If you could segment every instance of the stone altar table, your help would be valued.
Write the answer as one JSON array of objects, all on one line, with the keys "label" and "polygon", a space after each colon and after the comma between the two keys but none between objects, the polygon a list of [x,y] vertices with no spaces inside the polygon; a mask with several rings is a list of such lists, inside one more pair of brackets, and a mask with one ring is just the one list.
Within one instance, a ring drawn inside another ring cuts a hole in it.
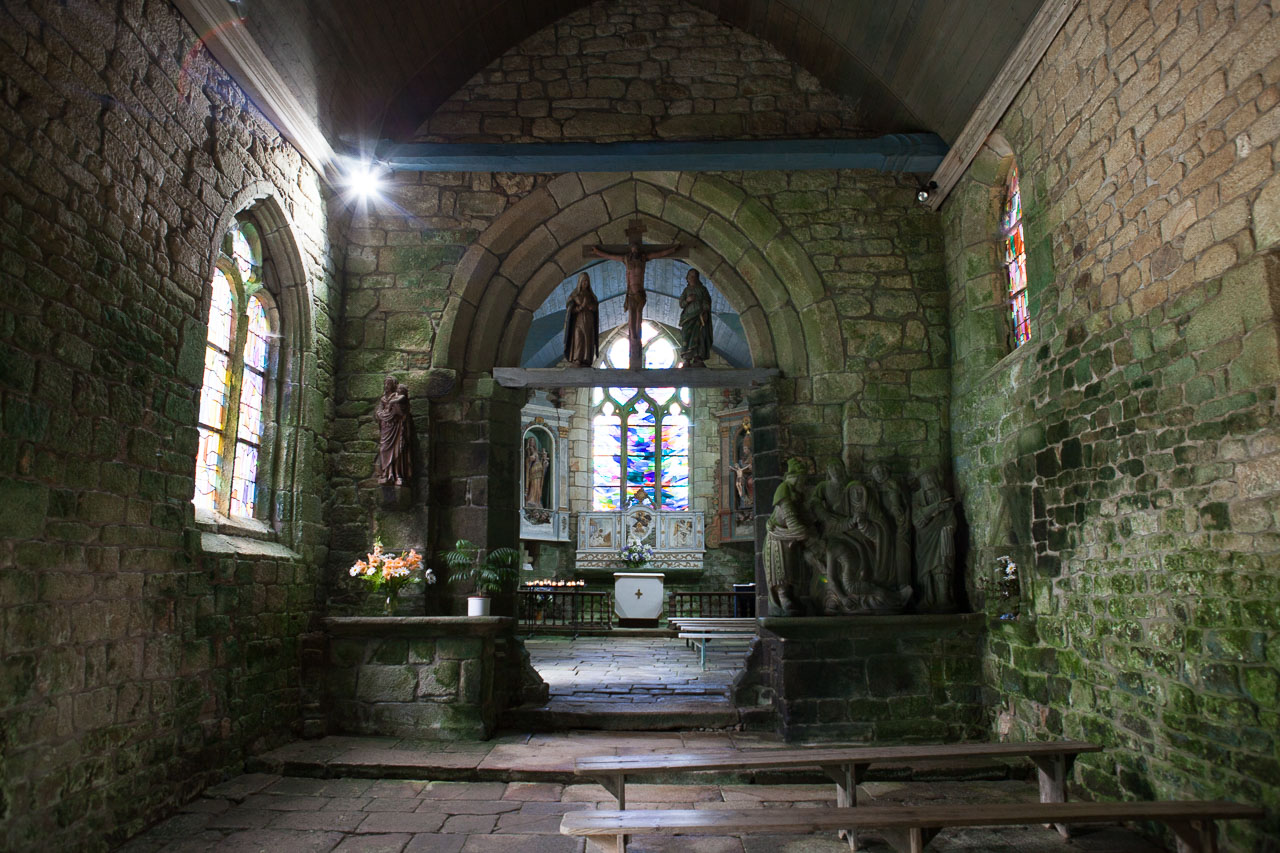
[{"label": "stone altar table", "polygon": [[660,573],[614,572],[615,584],[614,602],[616,612],[619,618],[619,627],[657,627],[663,610],[665,574]]}]

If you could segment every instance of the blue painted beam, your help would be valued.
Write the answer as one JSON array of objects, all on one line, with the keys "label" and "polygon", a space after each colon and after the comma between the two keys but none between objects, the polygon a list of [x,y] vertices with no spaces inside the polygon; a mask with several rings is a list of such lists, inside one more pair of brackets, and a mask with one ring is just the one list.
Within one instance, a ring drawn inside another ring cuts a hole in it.
[{"label": "blue painted beam", "polygon": [[377,160],[393,171],[501,171],[527,173],[659,171],[718,171],[865,169],[889,172],[934,172],[949,149],[935,133],[914,134],[892,134],[866,139],[695,141],[657,141],[602,143],[515,143],[511,144],[433,143],[382,143],[377,150]]}]

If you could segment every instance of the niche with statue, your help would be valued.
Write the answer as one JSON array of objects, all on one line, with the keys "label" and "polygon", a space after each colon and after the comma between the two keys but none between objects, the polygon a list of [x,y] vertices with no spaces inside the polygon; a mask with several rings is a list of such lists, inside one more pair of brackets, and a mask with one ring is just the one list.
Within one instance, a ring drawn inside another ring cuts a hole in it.
[{"label": "niche with statue", "polygon": [[567,541],[569,537],[568,486],[568,442],[570,411],[556,406],[541,392],[536,392],[532,401],[521,410],[521,442],[519,482],[520,496],[520,536],[521,540]]}]

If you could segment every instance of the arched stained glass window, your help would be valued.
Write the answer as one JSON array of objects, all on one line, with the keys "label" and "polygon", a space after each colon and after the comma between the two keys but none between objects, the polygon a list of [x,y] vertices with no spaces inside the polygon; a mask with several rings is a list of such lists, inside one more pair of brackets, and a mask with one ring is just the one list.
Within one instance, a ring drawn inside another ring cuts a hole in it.
[{"label": "arched stained glass window", "polygon": [[193,501],[198,508],[239,517],[255,517],[258,507],[259,460],[263,437],[272,327],[261,281],[262,257],[257,230],[251,221],[239,220],[224,239],[212,280],[205,364],[198,419],[199,444]]},{"label": "arched stained glass window", "polygon": [[[592,393],[593,474],[592,509],[599,511],[619,510],[638,505],[670,510],[688,510],[689,502],[691,423],[689,417],[690,393],[688,388],[658,388],[596,387]],[[646,369],[663,369],[676,366],[679,351],[673,339],[655,324],[645,320],[642,326],[642,352]],[[628,365],[628,342],[624,331],[605,346],[599,367],[625,369]]]},{"label": "arched stained glass window", "polygon": [[1022,221],[1022,209],[1017,166],[1013,164],[1010,168],[1003,207],[1001,230],[1004,261],[1008,274],[1008,301],[1010,308],[1010,318],[1014,348],[1030,341],[1031,334],[1027,298],[1027,280],[1026,257]]}]

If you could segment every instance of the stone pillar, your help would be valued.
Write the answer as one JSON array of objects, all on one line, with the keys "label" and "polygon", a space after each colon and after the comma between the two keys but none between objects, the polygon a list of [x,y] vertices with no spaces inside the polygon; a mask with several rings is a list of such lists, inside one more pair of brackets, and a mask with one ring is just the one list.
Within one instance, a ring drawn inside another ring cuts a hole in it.
[{"label": "stone pillar", "polygon": [[[431,468],[433,481],[432,505],[435,519],[432,554],[436,565],[442,565],[438,555],[452,548],[457,539],[464,538],[482,548],[517,547],[519,534],[518,505],[520,450],[520,410],[525,401],[525,391],[500,388],[490,374],[468,374],[460,384],[460,391],[438,406]],[[495,614],[513,613],[513,592],[507,591],[494,601]],[[453,611],[461,613],[467,589],[461,586],[450,591],[457,599]]]},{"label": "stone pillar", "polygon": [[749,391],[746,396],[749,407],[752,427],[753,468],[755,491],[755,556],[756,612],[763,615],[769,612],[768,591],[765,580],[763,559],[766,533],[765,523],[773,508],[773,493],[781,482],[783,469],[782,452],[780,446],[780,421],[776,380],[765,386]]}]

